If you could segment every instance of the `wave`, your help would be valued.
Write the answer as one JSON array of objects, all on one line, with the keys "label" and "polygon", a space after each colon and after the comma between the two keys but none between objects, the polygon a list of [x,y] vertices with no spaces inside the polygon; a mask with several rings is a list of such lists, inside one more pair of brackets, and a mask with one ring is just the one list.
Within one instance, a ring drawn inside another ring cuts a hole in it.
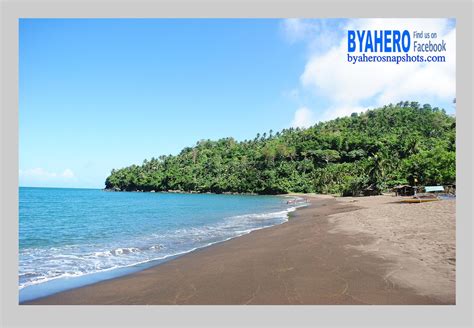
[{"label": "wave", "polygon": [[153,262],[160,262],[170,258],[189,253],[198,249],[206,247],[238,237],[253,231],[288,222],[288,214],[305,204],[290,207],[284,210],[266,213],[255,213],[226,217],[217,223],[198,227],[184,227],[170,231],[152,234],[129,241],[127,246],[111,245],[70,245],[62,247],[53,247],[46,249],[28,249],[20,251],[19,290],[30,286],[42,284],[53,280],[77,277],[108,272],[122,268],[127,268]]}]

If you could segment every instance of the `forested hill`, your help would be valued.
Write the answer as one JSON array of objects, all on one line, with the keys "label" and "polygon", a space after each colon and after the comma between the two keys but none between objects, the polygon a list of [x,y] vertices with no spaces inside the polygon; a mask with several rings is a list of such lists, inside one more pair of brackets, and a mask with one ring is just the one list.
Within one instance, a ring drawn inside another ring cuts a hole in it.
[{"label": "forested hill", "polygon": [[127,191],[158,191],[211,192],[217,193],[228,192],[270,194],[294,192],[338,193],[346,195],[357,194],[366,188],[379,192],[397,184],[426,185],[449,184],[455,182],[455,118],[446,114],[444,110],[426,105],[421,106],[415,102],[402,102],[396,105],[390,105],[326,122],[319,123],[307,129],[290,128],[274,133],[271,129],[268,133],[258,134],[254,139],[238,142],[230,137],[215,141],[202,140],[192,147],[186,147],[176,156],[162,156],[145,160],[141,166],[135,165],[112,171],[105,183],[107,189]]}]

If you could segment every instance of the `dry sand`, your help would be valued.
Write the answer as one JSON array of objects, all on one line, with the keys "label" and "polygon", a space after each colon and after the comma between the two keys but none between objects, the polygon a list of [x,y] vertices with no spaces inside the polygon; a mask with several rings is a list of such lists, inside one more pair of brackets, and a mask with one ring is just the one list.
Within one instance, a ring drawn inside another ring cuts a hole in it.
[{"label": "dry sand", "polygon": [[391,270],[386,274],[386,278],[400,285],[414,288],[420,294],[434,297],[443,302],[455,304],[455,266],[456,262],[455,249],[455,212],[456,202],[452,200],[410,204],[400,203],[400,197],[385,196],[361,198],[344,198],[339,201],[364,207],[363,209],[344,214],[337,214],[330,216],[330,222],[337,225],[329,232],[338,233],[345,233],[356,237],[359,233],[364,240],[367,235],[373,236],[373,241],[369,243],[359,242],[354,245],[345,246],[354,249],[386,259],[392,260],[394,264]]},{"label": "dry sand", "polygon": [[454,226],[454,206],[452,202],[445,201],[428,204],[390,204],[393,199],[382,197],[335,200],[331,197],[311,197],[311,205],[295,212],[287,223],[258,231],[197,251],[160,265],[134,274],[67,291],[26,303],[31,304],[454,304],[454,270]]}]

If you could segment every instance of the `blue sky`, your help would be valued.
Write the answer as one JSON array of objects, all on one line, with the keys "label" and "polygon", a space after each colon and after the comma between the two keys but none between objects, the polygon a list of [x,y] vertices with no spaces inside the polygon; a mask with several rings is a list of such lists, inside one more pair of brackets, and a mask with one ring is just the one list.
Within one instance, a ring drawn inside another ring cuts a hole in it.
[{"label": "blue sky", "polygon": [[[140,163],[146,158],[157,157],[162,154],[177,154],[183,147],[193,145],[200,139],[216,139],[229,136],[242,140],[270,130],[276,131],[292,126],[304,126],[379,104],[380,99],[411,99],[430,102],[435,106],[448,107],[452,92],[439,96],[439,89],[446,90],[442,85],[433,86],[430,92],[421,93],[420,99],[415,99],[419,93],[400,90],[399,94],[383,97],[384,90],[348,101],[338,98],[340,82],[334,80],[324,67],[319,67],[317,63],[334,62],[335,79],[347,80],[347,63],[330,57],[343,42],[344,33],[353,21],[343,20],[203,19],[155,19],[21,19],[20,24],[20,57],[19,78],[20,186],[92,187],[101,188],[111,169]],[[446,33],[455,27],[444,27]],[[330,76],[321,82],[320,76]],[[443,25],[437,21],[433,26]]]}]

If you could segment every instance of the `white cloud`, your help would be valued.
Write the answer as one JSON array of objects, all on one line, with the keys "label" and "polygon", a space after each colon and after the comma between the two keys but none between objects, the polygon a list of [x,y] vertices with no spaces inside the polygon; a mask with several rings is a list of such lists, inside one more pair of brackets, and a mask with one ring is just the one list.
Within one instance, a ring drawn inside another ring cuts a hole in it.
[{"label": "white cloud", "polygon": [[311,110],[306,107],[301,107],[295,112],[293,120],[291,124],[292,127],[296,127],[305,128],[309,127],[315,123],[316,121],[314,113]]},{"label": "white cloud", "polygon": [[309,50],[312,52],[320,52],[333,45],[340,39],[338,36],[341,32],[340,28],[342,27],[344,20],[326,19],[302,19],[290,18],[288,19],[284,19],[282,23],[282,29],[286,38],[290,43],[303,42],[307,42]]},{"label": "white cloud", "polygon": [[289,42],[294,42],[304,40],[317,30],[317,25],[311,23],[310,21],[301,19],[292,18],[283,20],[283,30]]},{"label": "white cloud", "polygon": [[74,172],[72,170],[68,169],[66,169],[61,175],[66,178],[74,178]]},{"label": "white cloud", "polygon": [[42,168],[32,168],[34,169],[19,170],[19,176],[21,181],[28,182],[34,182],[32,183],[41,182],[63,182],[70,181],[75,179],[75,175],[73,171],[68,168],[61,172],[51,172],[46,170]]},{"label": "white cloud", "polygon": [[338,117],[342,117],[349,116],[353,113],[359,113],[364,112],[369,108],[367,108],[360,106],[334,106],[336,107],[331,107],[325,110],[325,112],[323,113],[318,121],[326,121],[334,119]]},{"label": "white cloud", "polygon": [[[406,100],[412,100],[422,102],[449,102],[456,96],[455,91],[456,48],[455,29],[447,19],[355,19],[347,22],[342,30],[354,29],[365,30],[389,30],[393,29],[413,31],[435,32],[439,35],[436,41],[444,40],[447,45],[447,51],[439,54],[446,55],[446,63],[402,63],[398,64],[390,63],[360,63],[354,64],[347,62],[347,35],[339,39],[338,43],[322,51],[313,51],[300,78],[301,86],[317,95],[326,97],[331,104],[323,113],[318,113],[318,118],[327,119],[342,115],[347,115],[368,108]],[[296,35],[308,29],[290,21],[291,30]],[[322,34],[327,33],[321,29]],[[311,47],[311,41],[307,45]]]}]

